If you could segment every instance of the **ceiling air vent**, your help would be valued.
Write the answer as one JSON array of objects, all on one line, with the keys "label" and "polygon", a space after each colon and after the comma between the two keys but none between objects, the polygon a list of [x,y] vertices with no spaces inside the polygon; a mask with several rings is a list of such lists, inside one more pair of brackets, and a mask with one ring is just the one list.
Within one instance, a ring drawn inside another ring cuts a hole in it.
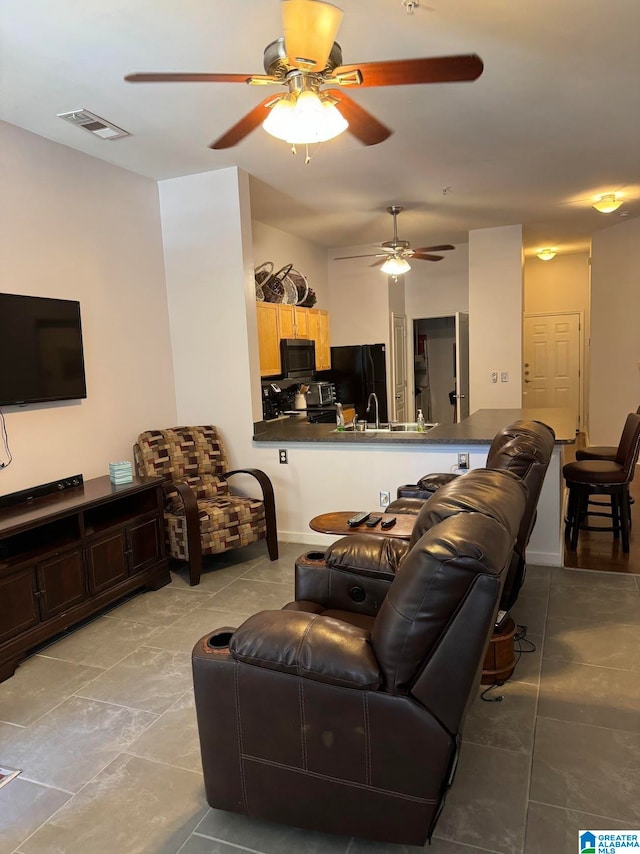
[{"label": "ceiling air vent", "polygon": [[130,133],[120,128],[85,109],[81,109],[66,113],[58,114],[58,117],[63,119],[105,140],[113,140],[131,135]]}]

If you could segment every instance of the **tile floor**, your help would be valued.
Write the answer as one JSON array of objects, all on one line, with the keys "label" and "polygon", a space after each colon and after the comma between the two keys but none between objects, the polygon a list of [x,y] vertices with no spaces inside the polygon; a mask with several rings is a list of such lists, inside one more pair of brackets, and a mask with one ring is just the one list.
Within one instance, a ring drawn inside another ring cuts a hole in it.
[{"label": "tile floor", "polygon": [[[197,638],[219,625],[234,625],[258,609],[277,608],[293,597],[293,561],[307,547],[283,543],[280,560],[271,564],[261,544],[217,561],[197,588],[189,588],[183,575],[174,574],[171,586],[137,596],[38,652],[0,686],[0,763],[23,768],[23,774],[0,790],[0,854],[98,854],[102,852],[170,854],[238,854],[245,851],[267,854],[408,854],[419,849],[330,836],[266,823],[208,808],[204,797],[191,685],[190,652]],[[429,851],[435,854],[576,854],[578,828],[639,828],[640,817],[640,576],[532,567],[513,614],[537,646],[536,653],[522,655],[513,677],[500,691],[503,702],[474,702],[467,719],[459,770]]]}]

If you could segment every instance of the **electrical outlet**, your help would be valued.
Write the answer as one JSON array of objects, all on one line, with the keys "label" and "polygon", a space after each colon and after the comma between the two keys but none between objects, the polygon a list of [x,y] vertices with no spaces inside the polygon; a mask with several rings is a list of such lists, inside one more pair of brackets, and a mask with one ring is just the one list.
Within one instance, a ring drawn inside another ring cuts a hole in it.
[{"label": "electrical outlet", "polygon": [[458,469],[469,469],[469,453],[459,452],[458,455]]},{"label": "electrical outlet", "polygon": [[381,508],[387,507],[390,503],[390,491],[380,491],[379,496],[379,502]]},{"label": "electrical outlet", "polygon": [[286,449],[280,449],[279,452],[279,460],[280,464],[288,464],[288,453]]},{"label": "electrical outlet", "polygon": [[492,373],[491,371],[491,382],[493,383],[497,383],[498,381],[498,375],[497,371],[493,371]]}]

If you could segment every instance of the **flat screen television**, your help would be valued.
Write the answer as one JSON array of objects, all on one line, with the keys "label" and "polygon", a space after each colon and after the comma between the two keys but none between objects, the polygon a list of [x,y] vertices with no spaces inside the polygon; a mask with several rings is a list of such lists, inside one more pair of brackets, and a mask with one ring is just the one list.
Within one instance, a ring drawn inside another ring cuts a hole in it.
[{"label": "flat screen television", "polygon": [[0,293],[0,405],[20,404],[86,398],[86,388],[80,310],[78,301]]}]

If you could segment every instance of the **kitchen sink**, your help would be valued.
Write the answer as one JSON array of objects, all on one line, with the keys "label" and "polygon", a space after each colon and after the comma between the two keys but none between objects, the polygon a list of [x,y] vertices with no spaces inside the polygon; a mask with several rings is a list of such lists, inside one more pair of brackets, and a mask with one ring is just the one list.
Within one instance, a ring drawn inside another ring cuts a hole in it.
[{"label": "kitchen sink", "polygon": [[[363,430],[361,421],[357,426],[356,432],[376,433],[383,432],[389,433],[393,432],[414,433],[419,434],[423,432],[427,432],[438,424],[426,422],[423,430],[418,430],[417,422],[403,422],[381,423],[377,429],[374,424],[366,423]],[[353,432],[353,427],[347,427],[340,430],[335,430],[332,432]]]}]

